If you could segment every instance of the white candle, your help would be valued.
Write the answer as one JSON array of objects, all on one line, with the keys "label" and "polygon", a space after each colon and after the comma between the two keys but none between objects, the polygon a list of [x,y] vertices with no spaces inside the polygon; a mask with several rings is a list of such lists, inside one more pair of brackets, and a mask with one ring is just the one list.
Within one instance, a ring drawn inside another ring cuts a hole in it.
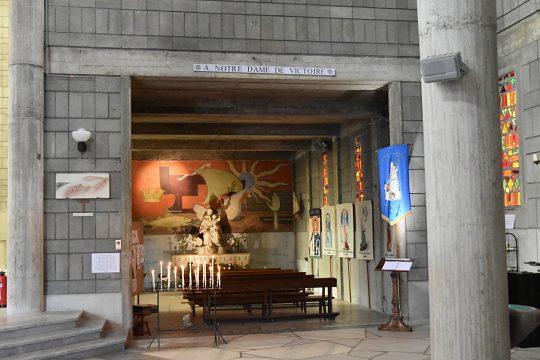
[{"label": "white candle", "polygon": [[217,280],[217,287],[220,288],[221,286],[220,271],[220,267],[218,264]]},{"label": "white candle", "polygon": [[214,283],[214,255],[212,255],[211,259],[210,276],[210,285],[213,289]]},{"label": "white candle", "polygon": [[197,262],[196,275],[196,286],[198,289],[199,285],[199,281],[200,267],[200,260],[201,259],[197,258]]},{"label": "white candle", "polygon": [[152,285],[154,293],[156,291],[155,284],[155,273],[154,269],[151,270],[152,278]]},{"label": "white candle", "polygon": [[162,290],[163,270],[163,261],[160,261],[160,272],[159,276],[160,284],[160,290]]},{"label": "white candle", "polygon": [[203,263],[203,287],[206,288],[206,258]]},{"label": "white candle", "polygon": [[175,290],[178,288],[177,283],[177,267],[175,264],[174,269],[174,286]]},{"label": "white candle", "polygon": [[171,262],[169,262],[167,268],[167,289],[170,290],[171,280]]},{"label": "white candle", "polygon": [[189,288],[193,287],[192,286],[192,258],[190,255],[189,262]]},{"label": "white candle", "polygon": [[181,286],[182,284],[182,289],[184,289],[184,284],[185,286],[184,279],[184,271],[185,267],[182,263],[181,267],[182,281]]}]

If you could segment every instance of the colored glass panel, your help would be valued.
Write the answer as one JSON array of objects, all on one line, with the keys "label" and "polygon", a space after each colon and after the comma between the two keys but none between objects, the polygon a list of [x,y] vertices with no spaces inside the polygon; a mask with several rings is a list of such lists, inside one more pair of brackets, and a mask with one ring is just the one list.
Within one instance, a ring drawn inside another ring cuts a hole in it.
[{"label": "colored glass panel", "polygon": [[322,161],[323,193],[323,206],[325,206],[329,205],[329,187],[328,166],[328,154],[329,153],[325,152],[322,155]]},{"label": "colored glass panel", "polygon": [[502,160],[503,174],[504,203],[506,207],[521,206],[520,159],[517,109],[517,83],[514,70],[498,78],[499,102],[500,106],[499,123],[501,131]]},{"label": "colored glass panel", "polygon": [[356,185],[357,201],[362,201],[364,198],[363,170],[362,155],[362,149],[360,137],[355,137],[355,146],[354,150],[355,154],[355,177]]}]

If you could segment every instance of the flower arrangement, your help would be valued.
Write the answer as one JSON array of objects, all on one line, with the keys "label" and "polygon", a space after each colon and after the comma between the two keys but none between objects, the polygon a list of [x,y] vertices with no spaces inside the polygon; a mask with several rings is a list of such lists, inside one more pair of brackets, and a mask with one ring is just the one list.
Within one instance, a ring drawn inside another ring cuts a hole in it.
[{"label": "flower arrangement", "polygon": [[190,235],[191,237],[190,241],[191,241],[193,247],[202,247],[203,245],[203,240],[199,237]]},{"label": "flower arrangement", "polygon": [[228,239],[227,243],[233,250],[234,251],[239,249],[242,250],[246,248],[247,246],[247,234],[243,233],[239,234],[233,234],[233,236]]},{"label": "flower arrangement", "polygon": [[193,235],[191,227],[180,227],[178,228],[174,228],[172,237],[176,242],[176,246],[174,246],[175,250],[179,248],[182,253],[185,253],[186,249],[198,246],[202,246],[202,239],[201,241],[201,245],[196,245],[196,239],[201,240]]}]

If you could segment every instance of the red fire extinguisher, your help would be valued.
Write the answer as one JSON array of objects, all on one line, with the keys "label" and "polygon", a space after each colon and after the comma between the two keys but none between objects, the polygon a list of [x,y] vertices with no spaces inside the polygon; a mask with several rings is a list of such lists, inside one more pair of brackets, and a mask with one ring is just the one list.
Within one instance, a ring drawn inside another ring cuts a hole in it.
[{"label": "red fire extinguisher", "polygon": [[0,308],[5,308],[7,305],[7,277],[4,272],[0,272]]}]

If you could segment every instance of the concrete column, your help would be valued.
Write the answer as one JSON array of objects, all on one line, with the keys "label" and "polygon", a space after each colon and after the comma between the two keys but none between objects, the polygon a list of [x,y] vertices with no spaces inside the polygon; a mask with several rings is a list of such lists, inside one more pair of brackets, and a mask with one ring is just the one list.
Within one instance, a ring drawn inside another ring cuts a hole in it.
[{"label": "concrete column", "polygon": [[122,76],[121,80],[122,132],[122,180],[122,229],[123,227],[121,260],[122,272],[122,327],[127,330],[132,326],[132,295],[131,264],[131,248],[132,210],[131,203],[132,205],[131,169],[131,79],[127,76]]},{"label": "concrete column", "polygon": [[11,0],[10,5],[10,25],[9,96],[8,181],[8,309],[8,315],[39,312],[43,310],[43,277],[44,272],[43,249],[43,129],[44,99],[43,49],[44,41],[44,2],[32,0]]},{"label": "concrete column", "polygon": [[510,359],[504,226],[501,169],[501,153],[498,115],[497,84],[496,21],[494,0],[418,0],[418,11],[421,59],[428,56],[458,51],[468,69],[467,74],[457,81],[422,84],[428,238],[431,350],[431,359],[489,360]]}]

